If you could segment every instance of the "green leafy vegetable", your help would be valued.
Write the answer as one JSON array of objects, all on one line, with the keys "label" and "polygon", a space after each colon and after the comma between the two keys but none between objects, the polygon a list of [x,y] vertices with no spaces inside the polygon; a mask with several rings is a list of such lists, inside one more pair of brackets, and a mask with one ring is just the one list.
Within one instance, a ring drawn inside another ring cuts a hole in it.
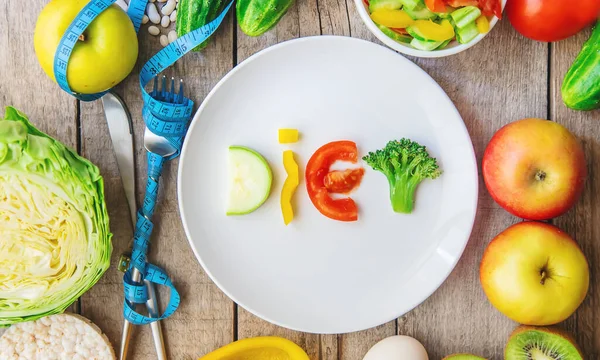
[{"label": "green leafy vegetable", "polygon": [[420,183],[427,178],[434,179],[442,175],[436,160],[428,154],[426,147],[406,138],[402,138],[399,142],[394,140],[388,142],[385,148],[370,152],[362,158],[365,162],[375,170],[381,172],[387,177],[390,188],[390,198],[393,210],[398,213],[411,213],[414,205],[414,196],[417,188]]},{"label": "green leafy vegetable", "polygon": [[7,107],[4,120],[0,120],[0,326],[38,319],[44,316],[62,312],[81,295],[97,282],[109,266],[112,249],[108,215],[104,199],[103,180],[97,167],[31,125],[26,116],[11,107]]}]

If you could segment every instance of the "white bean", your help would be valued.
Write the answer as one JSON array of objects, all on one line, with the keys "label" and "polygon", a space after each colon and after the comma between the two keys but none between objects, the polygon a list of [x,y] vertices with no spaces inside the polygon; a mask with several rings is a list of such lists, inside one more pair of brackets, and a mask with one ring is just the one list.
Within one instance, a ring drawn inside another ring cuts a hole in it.
[{"label": "white bean", "polygon": [[153,3],[148,3],[147,8],[147,13],[149,18],[151,22],[155,24],[159,24],[161,20],[160,14],[159,14],[155,4]]},{"label": "white bean", "polygon": [[161,10],[162,14],[165,15],[170,15],[175,9],[176,4],[175,0],[168,0],[168,1],[163,7]]},{"label": "white bean", "polygon": [[153,3],[157,0],[149,0],[149,2]]},{"label": "white bean", "polygon": [[177,10],[175,10],[170,14],[170,18],[171,22],[175,22],[177,18]]},{"label": "white bean", "polygon": [[160,42],[163,47],[167,46],[169,44],[168,37],[165,35],[161,35],[160,38]]},{"label": "white bean", "polygon": [[160,34],[160,29],[156,26],[153,25],[148,27],[148,31],[150,34],[155,36]]},{"label": "white bean", "polygon": [[170,44],[171,43],[177,40],[177,32],[175,30],[171,30],[168,34],[168,39]]},{"label": "white bean", "polygon": [[163,3],[168,1],[166,0],[157,0],[158,2],[162,2]]},{"label": "white bean", "polygon": [[149,21],[149,17],[146,15],[144,15],[142,19],[142,24],[147,24]]},{"label": "white bean", "polygon": [[161,26],[165,28],[169,27],[170,23],[170,19],[168,15],[167,17],[166,15],[162,17],[161,22]]}]

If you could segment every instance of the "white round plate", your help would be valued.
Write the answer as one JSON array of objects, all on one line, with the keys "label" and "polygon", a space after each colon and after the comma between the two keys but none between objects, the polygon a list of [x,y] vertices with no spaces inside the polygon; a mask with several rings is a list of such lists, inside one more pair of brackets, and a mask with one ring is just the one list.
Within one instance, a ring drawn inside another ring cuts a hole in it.
[{"label": "white round plate", "polygon": [[[273,46],[254,55],[236,67],[219,82],[204,101],[195,115],[186,138],[181,157],[178,178],[178,197],[183,224],[191,246],[203,268],[223,292],[245,309],[272,323],[295,330],[316,333],[345,333],[373,327],[405,314],[432,294],[452,271],[467,244],[475,217],[478,191],[477,165],[469,135],[458,112],[441,88],[421,69],[400,55],[380,45],[347,37],[321,36],[297,39]],[[295,218],[289,226],[284,225],[280,209],[280,194],[286,175],[282,162],[282,153],[286,148],[294,151],[303,177],[305,164],[315,150],[328,142],[344,139],[356,142],[360,156],[385,146],[387,141],[407,137],[427,146],[432,156],[438,158],[443,174],[438,179],[425,181],[418,188],[414,213],[408,215],[394,213],[391,208],[386,177],[363,164],[366,170],[361,186],[351,195],[359,207],[359,220],[351,223],[334,221],[321,215],[310,202],[303,178],[295,194]],[[233,217],[225,215],[228,146],[247,145],[262,154],[271,165],[274,177],[271,195],[261,208],[248,215]],[[298,128],[301,134],[300,142],[288,145],[278,144],[278,128]]]}]

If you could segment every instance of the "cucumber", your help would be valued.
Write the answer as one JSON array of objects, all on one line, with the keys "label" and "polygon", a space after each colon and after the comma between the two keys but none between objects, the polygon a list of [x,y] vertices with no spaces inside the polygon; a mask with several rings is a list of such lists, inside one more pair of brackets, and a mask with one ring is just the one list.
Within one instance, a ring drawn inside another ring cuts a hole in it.
[{"label": "cucumber", "polygon": [[480,34],[475,22],[471,22],[465,27],[461,28],[457,28],[456,33],[456,38],[459,43],[464,44],[465,44],[471,41]]},{"label": "cucumber", "polygon": [[400,34],[382,25],[377,24],[378,27],[384,34],[397,42],[405,44],[410,44],[412,37],[405,35]]},{"label": "cucumber", "polygon": [[600,108],[600,21],[598,21],[590,37],[584,44],[580,52],[566,74],[561,87],[561,95],[566,106],[574,110],[587,111]]},{"label": "cucumber", "polygon": [[412,10],[422,5],[424,6],[424,4],[423,0],[399,0],[402,2],[404,10],[408,9],[411,10]]},{"label": "cucumber", "polygon": [[[179,37],[199,28],[215,19],[224,8],[226,4],[223,0],[180,0],[177,9],[176,30]],[[206,47],[210,38],[209,38],[192,50],[194,51],[198,51]]]},{"label": "cucumber", "polygon": [[451,14],[455,26],[460,29],[466,27],[470,24],[475,22],[477,18],[481,15],[481,10],[474,6],[466,6],[453,11]]},{"label": "cucumber", "polygon": [[236,14],[238,23],[242,31],[249,36],[257,37],[274,27],[287,12],[294,0],[236,0]]},{"label": "cucumber", "polygon": [[372,13],[380,9],[396,10],[402,8],[403,4],[401,0],[371,0],[369,3],[369,12]]},{"label": "cucumber", "polygon": [[434,50],[444,43],[443,41],[425,41],[414,38],[411,42],[410,45],[419,50],[427,51],[431,51]]},{"label": "cucumber", "polygon": [[419,5],[421,6],[418,6],[414,9],[403,8],[403,9],[412,19],[417,20],[425,20],[432,19],[436,17],[436,14],[431,11],[423,4]]},{"label": "cucumber", "polygon": [[230,146],[228,154],[228,185],[227,204],[226,215],[241,215],[250,213],[259,208],[266,200],[269,196],[271,190],[272,178],[272,171],[267,161],[257,152],[247,147],[241,146]]},{"label": "cucumber", "polygon": [[441,43],[435,50],[440,50],[446,47],[452,40],[453,39],[449,39]]}]

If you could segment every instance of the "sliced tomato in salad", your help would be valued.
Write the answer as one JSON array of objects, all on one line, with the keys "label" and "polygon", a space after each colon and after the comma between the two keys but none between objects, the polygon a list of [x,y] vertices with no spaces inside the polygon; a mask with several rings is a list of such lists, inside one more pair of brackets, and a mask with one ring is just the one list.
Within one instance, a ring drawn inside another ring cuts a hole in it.
[{"label": "sliced tomato in salad", "polygon": [[402,28],[391,28],[389,29],[399,34],[404,35],[408,35],[408,31],[407,33],[406,29]]},{"label": "sliced tomato in salad", "polygon": [[443,0],[425,0],[425,3],[428,9],[434,12],[445,12],[446,8],[445,4]]},{"label": "sliced tomato in salad", "polygon": [[445,3],[450,6],[454,8],[462,7],[467,6],[474,6],[478,7],[479,5],[479,0],[445,0]]},{"label": "sliced tomato in salad", "polygon": [[324,184],[328,191],[332,193],[346,194],[350,192],[359,185],[361,181],[364,174],[364,168],[357,168],[355,169],[351,169],[331,171],[324,177]]},{"label": "sliced tomato in salad", "polygon": [[479,7],[482,12],[483,16],[495,16],[499,19],[502,19],[502,7],[501,0],[479,0]]},{"label": "sliced tomato in salad", "polygon": [[311,157],[306,165],[305,174],[307,190],[310,199],[313,204],[320,213],[329,218],[341,221],[356,221],[358,218],[358,211],[355,202],[350,198],[334,199],[330,197],[329,192],[325,185],[324,180],[330,170],[331,165],[337,161],[344,161],[355,163],[358,161],[358,152],[356,144],[351,141],[343,140],[328,143],[319,148]]}]

